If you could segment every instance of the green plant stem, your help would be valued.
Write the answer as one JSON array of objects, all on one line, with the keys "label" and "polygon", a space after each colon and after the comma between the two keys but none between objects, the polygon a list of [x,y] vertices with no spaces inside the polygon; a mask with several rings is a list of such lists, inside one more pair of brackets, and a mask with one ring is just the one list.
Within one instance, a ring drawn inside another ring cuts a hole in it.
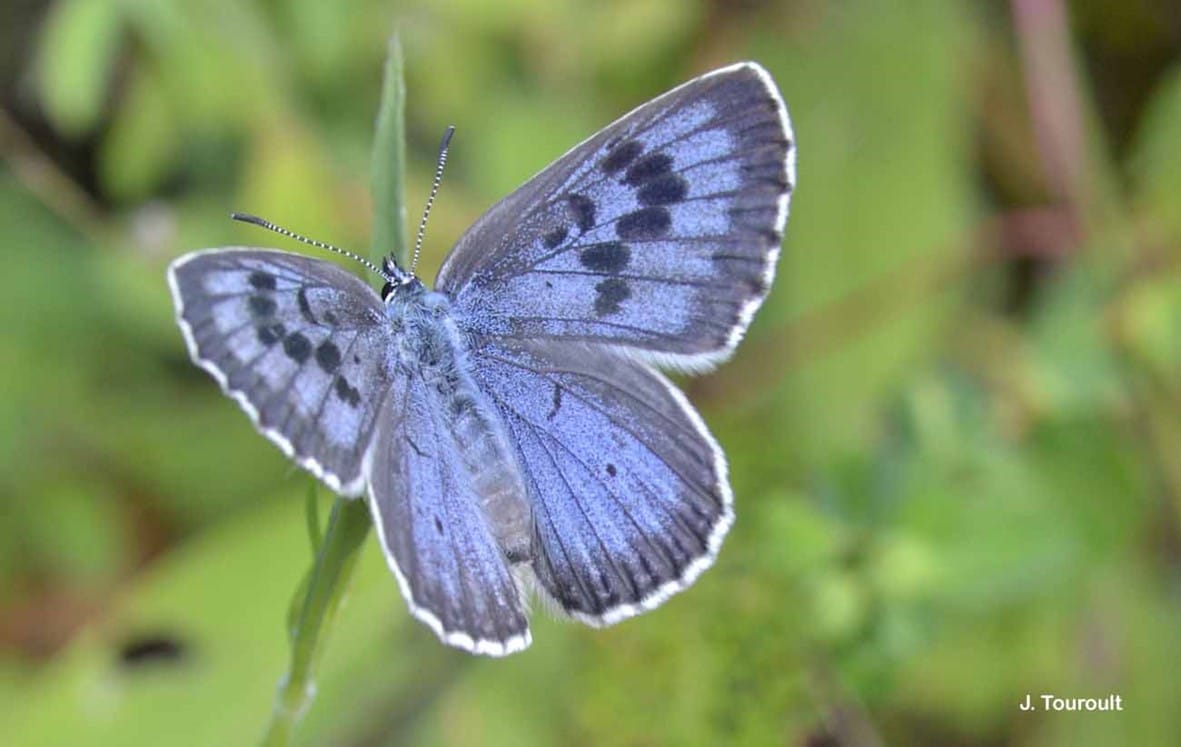
[{"label": "green plant stem", "polygon": [[313,673],[321,646],[347,587],[358,556],[371,524],[364,501],[337,498],[333,508],[307,583],[301,611],[291,630],[291,664],[288,672],[280,684],[270,724],[262,743],[268,747],[289,745],[295,725],[311,703],[315,692]]},{"label": "green plant stem", "polygon": [[[322,644],[343,596],[371,522],[364,502],[337,498],[322,539],[317,543],[318,525],[316,497],[313,490],[309,495],[307,517],[315,560],[313,567],[297,592],[289,618],[289,631],[291,639],[291,663],[288,673],[281,681],[269,727],[263,741],[267,747],[277,747],[289,745],[295,725],[313,700],[315,692],[313,673]],[[373,150],[373,195],[375,212],[371,253],[376,263],[392,251],[404,264],[406,257],[406,239],[404,185],[404,109],[405,97],[401,46],[396,32],[389,42]]]}]

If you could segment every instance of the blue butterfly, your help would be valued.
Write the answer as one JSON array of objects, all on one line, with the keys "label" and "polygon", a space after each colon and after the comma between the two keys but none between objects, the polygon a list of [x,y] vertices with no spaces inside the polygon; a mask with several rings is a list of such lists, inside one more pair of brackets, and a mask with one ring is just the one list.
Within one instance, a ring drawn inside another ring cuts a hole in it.
[{"label": "blue butterfly", "polygon": [[522,650],[531,643],[524,597],[527,586],[577,620],[604,627],[653,608],[692,583],[713,562],[734,517],[725,456],[688,400],[655,367],[694,372],[710,368],[731,355],[771,287],[794,183],[795,148],[788,114],[766,70],[749,61],[708,73],[644,104],[571,150],[490,209],[464,234],[439,271],[434,291],[387,258],[381,295],[335,264],[275,250],[229,247],[196,252],[177,259],[167,271],[180,327],[194,362],[208,371],[282,451],[342,496],[366,496],[385,556],[412,613],[450,646],[496,657]]}]

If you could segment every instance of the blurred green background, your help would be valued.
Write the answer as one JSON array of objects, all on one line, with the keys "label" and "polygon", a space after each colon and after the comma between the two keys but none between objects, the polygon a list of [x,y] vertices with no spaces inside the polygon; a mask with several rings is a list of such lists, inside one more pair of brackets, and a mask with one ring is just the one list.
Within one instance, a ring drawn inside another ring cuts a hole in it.
[{"label": "blurred green background", "polygon": [[[409,214],[418,215],[444,125],[459,126],[420,273],[429,278],[458,234],[497,198],[618,114],[688,78],[738,59],[758,59],[778,79],[799,136],[799,182],[776,286],[735,359],[711,376],[684,382],[730,456],[739,517],[714,569],[659,610],[602,632],[536,614],[532,649],[506,660],[482,660],[445,648],[410,618],[371,537],[322,659],[318,695],[298,734],[301,745],[598,745],[1165,745],[1181,743],[1181,5],[1172,0],[610,2],[547,0],[325,3],[320,0],[17,0],[0,9],[0,248],[0,740],[9,745],[250,745],[262,734],[287,657],[286,608],[311,559],[302,505],[309,481],[258,435],[209,377],[188,362],[162,275],[168,260],[191,249],[235,243],[300,247],[226,219],[230,210],[251,211],[313,236],[364,251],[370,231],[369,156],[387,37],[398,21],[406,57]],[[1123,698],[1121,713],[1022,713],[1017,704],[1028,693]]]}]

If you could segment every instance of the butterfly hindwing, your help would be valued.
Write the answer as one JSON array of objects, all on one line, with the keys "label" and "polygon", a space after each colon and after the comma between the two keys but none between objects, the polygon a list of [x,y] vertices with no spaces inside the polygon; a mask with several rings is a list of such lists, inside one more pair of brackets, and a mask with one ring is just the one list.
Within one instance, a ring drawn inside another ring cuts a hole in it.
[{"label": "butterfly hindwing", "polygon": [[523,339],[547,338],[606,343],[627,348],[644,360],[694,369],[722,360],[732,351],[768,291],[772,280],[794,180],[794,142],[783,102],[765,70],[752,63],[742,63],[698,78],[637,108],[566,154],[486,213],[460,240],[440,271],[436,287],[452,296],[457,310],[481,336]]},{"label": "butterfly hindwing", "polygon": [[475,377],[496,404],[517,451],[532,502],[535,538],[533,570],[542,590],[569,614],[592,625],[610,624],[653,607],[692,582],[711,563],[732,520],[731,496],[723,453],[683,395],[658,374],[607,349],[550,341],[506,341],[484,344],[472,353]]},{"label": "butterfly hindwing", "polygon": [[481,508],[489,497],[475,487],[480,466],[472,465],[463,450],[445,400],[436,395],[433,385],[420,375],[413,375],[388,399],[375,445],[369,494],[372,512],[386,558],[398,579],[411,612],[430,627],[444,642],[476,653],[503,655],[528,647],[530,638],[524,607],[502,546],[498,543]]},{"label": "butterfly hindwing", "polygon": [[267,250],[219,249],[186,255],[170,266],[168,275],[180,324],[193,360],[210,372],[228,394],[237,400],[263,434],[337,492],[359,495],[364,489],[363,461],[391,375],[385,357],[392,340],[380,299],[364,282],[333,264],[288,253]]}]

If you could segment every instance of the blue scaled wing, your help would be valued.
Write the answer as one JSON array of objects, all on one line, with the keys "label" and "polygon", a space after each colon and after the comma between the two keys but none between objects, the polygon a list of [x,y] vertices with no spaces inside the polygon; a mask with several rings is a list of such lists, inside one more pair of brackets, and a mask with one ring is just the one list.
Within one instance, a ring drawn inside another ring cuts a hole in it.
[{"label": "blue scaled wing", "polygon": [[379,296],[360,279],[331,263],[279,251],[229,248],[192,253],[176,260],[167,272],[179,323],[193,360],[209,372],[242,407],[262,434],[334,490],[347,495],[360,495],[365,486],[364,464],[382,402],[390,386],[391,372],[386,360],[392,339]]},{"label": "blue scaled wing", "polygon": [[488,337],[585,341],[623,347],[640,360],[687,369],[706,368],[731,354],[771,286],[794,182],[794,142],[785,107],[770,76],[755,63],[742,63],[699,77],[639,107],[580,144],[489,210],[461,239],[441,269],[435,287],[451,296],[457,313],[473,333]]},{"label": "blue scaled wing", "polygon": [[541,590],[569,614],[591,625],[611,624],[654,607],[689,584],[712,563],[734,515],[723,453],[683,395],[658,373],[603,348],[563,342],[489,341],[472,351],[474,377],[496,405],[516,450],[532,503],[535,536],[532,568]]},{"label": "blue scaled wing", "polygon": [[531,640],[521,596],[501,546],[497,542],[480,507],[486,499],[475,487],[468,459],[459,447],[446,400],[435,395],[436,387],[419,375],[409,375],[390,396],[382,415],[372,459],[369,499],[386,559],[397,578],[412,614],[425,623],[446,643],[475,653],[499,656],[525,649]]}]

